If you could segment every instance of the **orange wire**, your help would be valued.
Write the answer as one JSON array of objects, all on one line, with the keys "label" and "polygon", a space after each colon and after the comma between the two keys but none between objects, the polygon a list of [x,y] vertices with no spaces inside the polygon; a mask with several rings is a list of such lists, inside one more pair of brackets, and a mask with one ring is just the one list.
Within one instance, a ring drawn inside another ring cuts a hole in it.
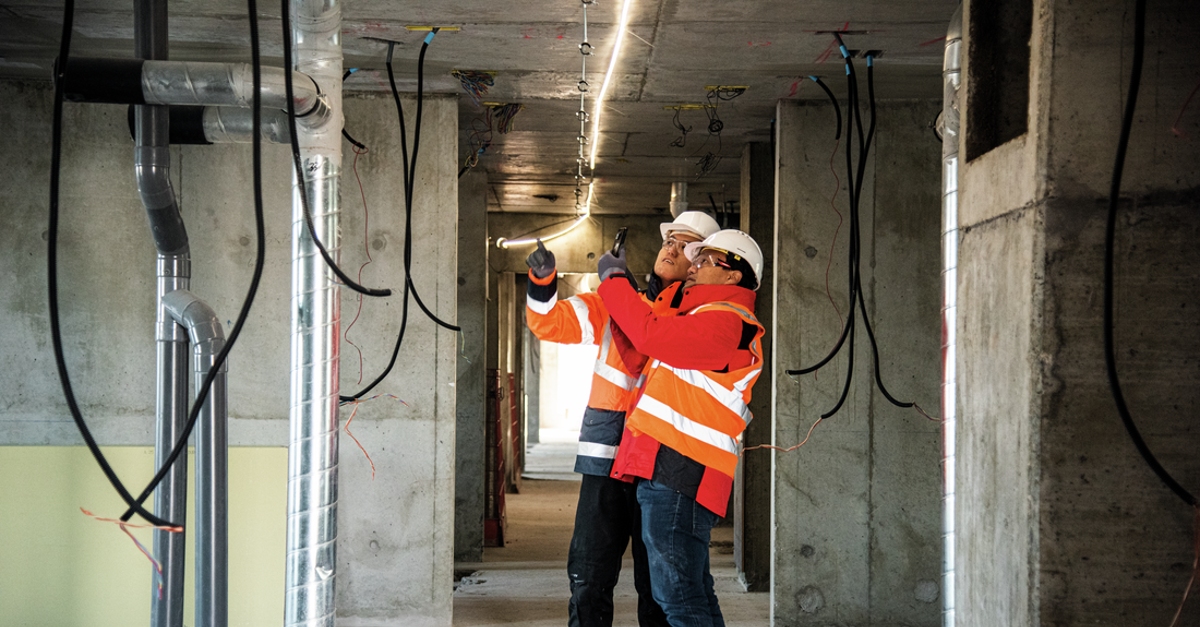
[{"label": "orange wire", "polygon": [[[368,261],[361,265],[358,272],[358,282],[362,283],[362,273],[364,268],[373,261],[370,253],[369,238],[369,215],[365,193],[357,168],[358,157],[370,151],[366,148],[359,149],[356,145],[351,148],[355,155],[352,168],[359,186],[364,208],[364,248],[367,255]],[[361,348],[349,338],[349,334],[361,313],[363,302],[363,295],[358,293],[358,308],[354,318],[344,333],[345,341],[357,350],[359,363],[359,370],[358,383],[362,383],[363,371],[363,358]]]},{"label": "orange wire", "polygon": [[840,137],[836,142],[830,158],[830,169],[834,176],[836,181],[835,190],[829,204],[839,218],[839,223],[832,238],[827,266],[825,273],[825,284],[827,296],[837,312],[839,319],[839,330],[844,322],[840,310],[832,296],[829,284],[829,275],[832,263],[833,253],[840,230],[844,220],[843,216],[837,208],[835,203],[837,196],[840,191],[840,179],[834,166],[834,162],[840,143]]},{"label": "orange wire", "polygon": [[183,532],[183,526],[168,527],[129,523],[117,519],[98,516],[80,506],[81,512],[97,521],[116,524],[134,543],[136,547],[151,563],[154,569],[158,598],[161,599],[163,594],[163,585],[162,566],[136,537],[130,532],[128,528],[149,528],[174,533]]},{"label": "orange wire", "polygon": [[1194,506],[1195,512],[1194,547],[1194,557],[1192,573],[1184,593],[1183,597],[1171,623],[1170,627],[1176,627],[1181,616],[1188,597],[1200,571],[1200,505]]},{"label": "orange wire", "polygon": [[794,451],[802,446],[808,441],[817,425],[824,419],[818,418],[810,428],[805,438],[800,443],[788,448],[779,447],[774,445],[764,444],[746,448],[742,451],[748,451],[758,449],[768,449],[777,450],[785,453]]},{"label": "orange wire", "polygon": [[359,441],[349,429],[350,424],[357,412],[360,404],[359,402],[354,402],[355,406],[350,416],[343,427],[346,433],[350,436],[366,457],[371,467],[372,473],[372,481],[375,477],[375,466],[369,454]]}]

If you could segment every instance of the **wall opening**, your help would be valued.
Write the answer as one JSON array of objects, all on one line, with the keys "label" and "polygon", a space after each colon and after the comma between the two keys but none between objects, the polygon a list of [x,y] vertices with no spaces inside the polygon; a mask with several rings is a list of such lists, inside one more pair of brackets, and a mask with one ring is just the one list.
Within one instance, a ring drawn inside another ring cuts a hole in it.
[{"label": "wall opening", "polygon": [[967,77],[968,98],[966,134],[966,159],[970,161],[1025,133],[1028,127],[1030,47],[1033,8],[1032,0],[971,0],[970,5],[967,46],[969,62]]}]

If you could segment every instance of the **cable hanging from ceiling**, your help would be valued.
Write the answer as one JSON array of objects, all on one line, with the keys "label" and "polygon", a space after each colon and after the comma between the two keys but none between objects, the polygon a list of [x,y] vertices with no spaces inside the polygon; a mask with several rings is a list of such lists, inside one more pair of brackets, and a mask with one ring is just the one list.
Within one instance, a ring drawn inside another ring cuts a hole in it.
[{"label": "cable hanging from ceiling", "polygon": [[[842,407],[848,395],[853,374],[854,347],[856,327],[856,308],[860,310],[874,360],[874,377],[878,389],[890,403],[902,408],[916,407],[914,402],[899,401],[891,395],[883,384],[878,346],[870,322],[861,284],[861,241],[859,211],[862,185],[876,125],[876,118],[872,55],[867,55],[867,81],[870,118],[867,133],[863,132],[856,72],[849,52],[838,33],[833,33],[845,62],[848,87],[846,127],[847,134],[846,159],[851,222],[848,261],[849,313],[839,339],[829,354],[813,366],[785,371],[788,375],[795,376],[816,371],[831,361],[844,346],[848,346],[847,375],[838,400],[833,408],[821,415],[822,420],[831,417]],[[817,76],[809,77],[824,90],[837,112],[839,106],[831,91]],[[857,142],[857,164],[853,160],[852,151]],[[837,136],[840,137],[842,122],[839,112]]]}]

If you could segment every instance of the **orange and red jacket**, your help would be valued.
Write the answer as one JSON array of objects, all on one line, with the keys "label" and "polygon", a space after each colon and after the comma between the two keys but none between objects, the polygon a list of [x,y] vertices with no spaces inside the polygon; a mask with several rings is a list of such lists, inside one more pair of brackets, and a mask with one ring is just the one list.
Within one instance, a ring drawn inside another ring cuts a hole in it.
[{"label": "orange and red jacket", "polygon": [[676,315],[661,316],[640,301],[624,279],[606,280],[598,291],[613,320],[635,349],[648,356],[644,386],[626,420],[626,430],[611,477],[617,478],[640,477],[653,480],[690,497],[719,516],[725,516],[739,454],[739,438],[753,416],[748,407],[752,387],[762,369],[761,338],[765,331],[754,315],[755,293],[737,286],[699,285],[685,290]]},{"label": "orange and red jacket", "polygon": [[[623,432],[626,414],[642,382],[640,375],[647,360],[645,356],[635,352],[620,337],[614,342],[608,311],[597,293],[584,293],[562,300],[557,299],[557,273],[539,279],[530,272],[527,293],[526,323],[535,337],[541,340],[564,344],[593,344],[599,346],[588,403],[585,409],[574,471],[582,474],[609,476]],[[641,293],[634,292],[636,298],[648,307],[664,313],[669,310],[679,282],[661,291],[653,301]]]}]

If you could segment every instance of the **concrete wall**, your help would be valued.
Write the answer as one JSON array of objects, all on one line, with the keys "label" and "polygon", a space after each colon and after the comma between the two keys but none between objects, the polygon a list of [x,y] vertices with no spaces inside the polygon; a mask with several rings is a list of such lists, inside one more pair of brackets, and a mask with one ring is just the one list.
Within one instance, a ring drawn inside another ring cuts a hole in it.
[{"label": "concrete wall", "polygon": [[483,557],[484,457],[486,414],[485,320],[486,312],[487,250],[486,173],[471,171],[459,179],[458,266],[458,325],[464,329],[458,358],[457,399],[455,518],[455,560],[459,562],[481,562]]},{"label": "concrete wall", "polygon": [[[1028,133],[966,164],[961,173],[958,484],[959,562],[957,606],[960,625],[1031,624],[1054,625],[1168,624],[1179,603],[1192,561],[1191,512],[1143,464],[1120,423],[1106,380],[1102,333],[1104,237],[1108,190],[1132,58],[1133,11],[1130,3],[1110,1],[1081,6],[1039,0],[1034,11]],[[1192,418],[1200,401],[1195,280],[1200,275],[1197,144],[1170,130],[1179,117],[1178,129],[1190,137],[1200,130],[1200,116],[1180,109],[1195,85],[1193,58],[1200,48],[1200,7],[1193,2],[1150,3],[1145,63],[1116,226],[1115,346],[1124,395],[1147,444],[1176,480],[1195,495],[1200,489],[1199,441]],[[1178,624],[1196,623],[1200,615],[1189,607]],[[983,106],[968,92],[964,107]]]},{"label": "concrete wall", "polygon": [[[769,455],[752,452],[742,457],[735,486],[734,543],[735,560],[742,583],[749,591],[769,591],[771,575],[771,488],[772,464]],[[774,266],[775,192],[775,158],[773,144],[765,142],[757,142],[744,146],[741,164],[740,229],[752,236],[764,251],[764,271],[756,302],[756,315],[766,329],[773,328],[775,270]],[[762,340],[765,363],[749,407],[755,416],[743,435],[743,445],[749,447],[772,443],[773,432],[771,387],[774,335],[768,333]]]},{"label": "concrete wall", "polygon": [[[385,396],[359,405],[352,429],[375,463],[376,479],[365,456],[344,437],[339,478],[339,620],[349,625],[406,624],[449,624],[452,553],[455,334],[436,329],[414,306],[396,369],[370,394],[394,394],[408,405]],[[102,445],[151,445],[154,405],[154,250],[133,181],[132,147],[122,106],[67,104],[65,114],[59,275],[65,351],[81,406]],[[11,279],[0,282],[0,299],[10,312],[0,376],[7,389],[0,412],[0,444],[78,445],[80,441],[64,405],[51,354],[45,292],[45,227],[51,100],[50,86],[3,83],[0,92],[7,103],[0,124],[11,136],[0,149],[13,172],[4,181],[2,266]],[[267,260],[261,288],[240,341],[230,356],[230,436],[235,445],[286,446],[289,349],[287,314],[290,288],[290,161],[285,146],[268,146],[263,149]],[[250,149],[245,145],[173,148],[172,175],[192,243],[193,287],[231,327],[250,280],[254,251]],[[357,161],[370,211],[370,231],[364,235],[364,213],[347,144],[343,170],[342,265],[353,276],[371,253],[374,260],[362,270],[362,283],[401,289],[403,220],[397,121],[390,98],[346,98],[346,124],[372,151]],[[414,280],[426,303],[444,318],[455,315],[455,268],[456,164],[456,101],[434,97],[426,102],[414,224]],[[363,381],[368,382],[386,366],[400,323],[398,298],[366,301],[349,338],[363,350]],[[358,390],[358,351],[342,342],[342,391]],[[358,309],[357,295],[344,289],[342,330]],[[129,601],[140,607],[144,594]]]},{"label": "concrete wall", "polygon": [[[807,444],[791,453],[752,451],[746,455],[774,455],[772,615],[775,625],[934,625],[939,622],[940,510],[939,426],[913,410],[890,405],[875,386],[870,346],[860,317],[854,355],[853,382],[844,408],[817,426]],[[847,373],[847,350],[814,375],[790,377],[784,371],[814,364],[834,347],[848,311],[846,251],[849,223],[844,157],[840,151],[833,161],[841,187],[830,170],[835,115],[830,106],[781,102],[777,109],[776,229],[773,343],[775,347],[771,389],[759,384],[756,394],[774,393],[774,444],[786,447],[800,443],[819,416],[834,407]],[[926,128],[939,109],[938,103],[883,103],[879,107],[875,145],[867,165],[861,204],[862,282],[869,314],[879,347],[883,381],[892,395],[931,410],[939,405],[940,149]]]}]

